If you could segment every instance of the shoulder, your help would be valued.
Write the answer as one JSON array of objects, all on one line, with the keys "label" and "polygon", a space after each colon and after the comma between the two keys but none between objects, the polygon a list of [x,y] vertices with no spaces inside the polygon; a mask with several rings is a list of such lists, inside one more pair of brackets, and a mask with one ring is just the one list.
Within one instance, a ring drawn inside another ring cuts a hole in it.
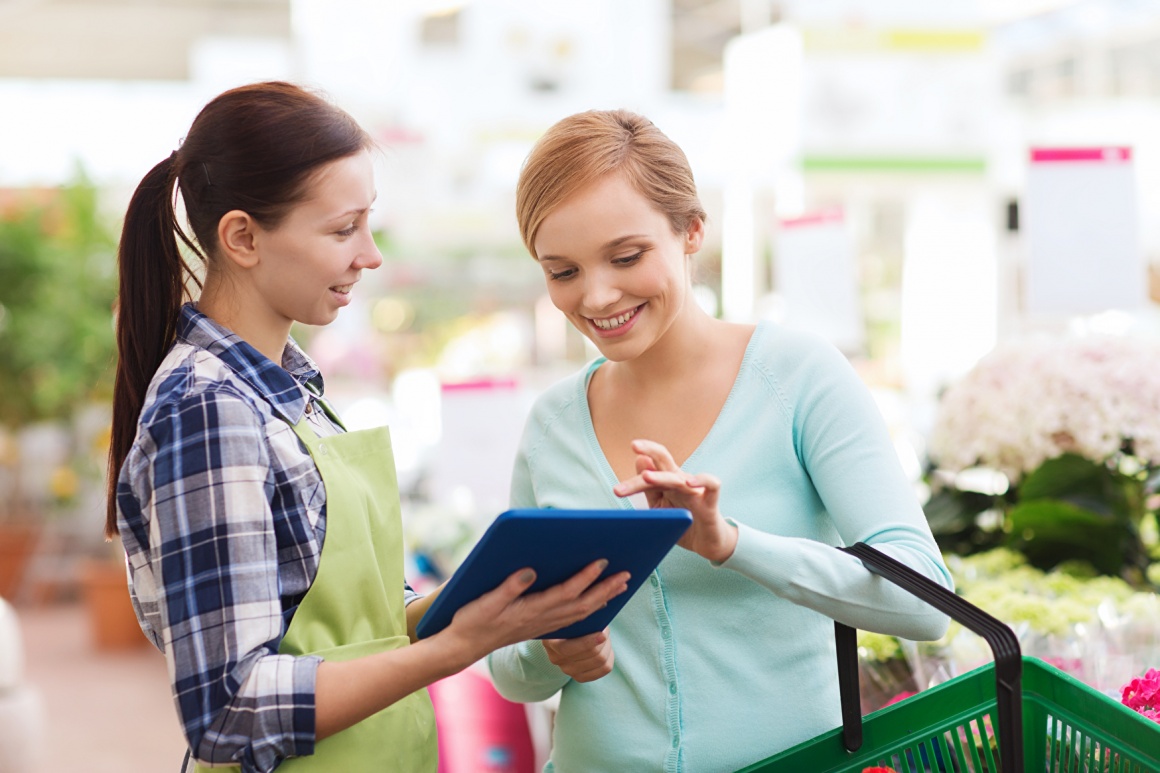
[{"label": "shoulder", "polygon": [[764,372],[783,381],[801,380],[827,374],[844,376],[853,373],[853,368],[846,356],[829,341],[813,333],[789,328],[770,321],[762,321],[756,328],[749,355],[752,365]]},{"label": "shoulder", "polygon": [[848,367],[848,360],[832,343],[813,333],[786,327],[771,321],[762,321],[755,328],[752,355],[757,363],[780,370],[804,368],[819,368]]},{"label": "shoulder", "polygon": [[243,381],[210,352],[187,344],[177,344],[165,359],[151,383],[139,422],[138,444],[151,456],[163,445],[188,438],[212,436],[221,433],[248,432],[251,440],[267,422],[262,402]]},{"label": "shoulder", "polygon": [[762,321],[757,327],[747,356],[751,371],[755,374],[762,388],[772,393],[786,409],[792,411],[793,406],[816,399],[821,395],[830,393],[833,388],[860,385],[861,381],[846,356],[827,340],[815,334],[786,327],[771,321]]}]

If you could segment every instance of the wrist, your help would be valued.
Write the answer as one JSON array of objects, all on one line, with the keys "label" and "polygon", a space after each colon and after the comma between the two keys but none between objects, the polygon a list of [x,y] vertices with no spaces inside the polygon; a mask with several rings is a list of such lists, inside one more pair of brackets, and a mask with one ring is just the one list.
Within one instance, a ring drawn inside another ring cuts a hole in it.
[{"label": "wrist", "polygon": [[473,647],[471,642],[449,627],[425,640],[435,650],[439,664],[443,664],[443,677],[454,675],[471,666],[486,654],[477,652],[478,647]]},{"label": "wrist", "polygon": [[722,523],[718,533],[718,537],[711,550],[706,553],[705,557],[715,564],[721,564],[731,558],[736,549],[739,536],[739,531],[736,524],[726,519],[722,519]]}]

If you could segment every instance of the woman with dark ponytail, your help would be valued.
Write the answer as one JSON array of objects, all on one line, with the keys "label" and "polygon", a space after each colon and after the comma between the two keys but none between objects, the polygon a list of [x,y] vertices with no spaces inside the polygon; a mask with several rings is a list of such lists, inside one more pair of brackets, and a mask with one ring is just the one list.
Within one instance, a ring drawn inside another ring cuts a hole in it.
[{"label": "woman with dark ponytail", "polygon": [[[221,94],[202,109],[179,148],[145,175],[129,204],[119,251],[118,362],[114,403],[107,534],[119,534],[126,550],[133,601],[142,629],[167,658],[175,702],[189,747],[185,770],[224,765],[247,771],[436,771],[435,725],[425,686],[475,663],[491,651],[581,620],[626,587],[622,574],[589,588],[603,568],[598,562],[546,592],[521,596],[535,578],[527,569],[461,611],[443,632],[416,642],[413,628],[430,601],[413,593],[403,579],[398,498],[387,429],[347,432],[323,398],[323,376],[289,336],[292,323],[327,325],[348,302],[362,272],[382,263],[366,223],[375,196],[371,140],[351,117],[319,96],[288,83],[243,86]],[[177,220],[179,196],[188,228]]]}]

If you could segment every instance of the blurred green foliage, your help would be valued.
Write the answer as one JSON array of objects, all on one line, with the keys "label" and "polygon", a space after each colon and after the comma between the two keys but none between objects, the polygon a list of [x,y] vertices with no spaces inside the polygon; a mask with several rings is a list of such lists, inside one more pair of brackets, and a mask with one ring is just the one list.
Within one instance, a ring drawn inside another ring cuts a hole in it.
[{"label": "blurred green foliage", "polygon": [[1070,452],[1048,460],[1003,494],[991,495],[957,489],[953,484],[936,488],[924,508],[934,536],[943,552],[965,556],[988,551],[1000,546],[1019,551],[1030,565],[1045,572],[1075,563],[1100,574],[1119,577],[1136,587],[1154,589],[1158,587],[1148,573],[1157,548],[1155,497],[1160,490],[1160,470],[1142,465],[1132,454],[1130,444],[1114,459],[1099,463]]},{"label": "blurred green foliage", "polygon": [[0,213],[0,395],[0,423],[14,429],[41,420],[68,418],[78,406],[91,399],[109,399],[114,374],[115,346],[112,309],[116,293],[116,238],[98,208],[98,190],[80,172],[46,204],[23,204]]}]

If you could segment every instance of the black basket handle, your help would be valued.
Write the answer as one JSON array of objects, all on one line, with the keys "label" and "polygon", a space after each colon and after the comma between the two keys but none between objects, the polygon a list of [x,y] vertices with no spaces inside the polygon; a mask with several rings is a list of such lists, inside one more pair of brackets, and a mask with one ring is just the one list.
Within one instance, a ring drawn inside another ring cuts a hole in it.
[{"label": "black basket handle", "polygon": [[[925,601],[986,640],[993,653],[995,669],[998,724],[996,729],[1000,760],[1000,770],[1004,773],[1023,773],[1022,742],[1022,659],[1018,639],[1009,627],[977,607],[907,566],[864,543],[858,543],[852,546],[839,549],[860,559],[868,569]],[[840,696],[842,708],[844,746],[852,753],[862,746],[862,720],[859,696],[858,660],[855,629],[835,621]]]}]

